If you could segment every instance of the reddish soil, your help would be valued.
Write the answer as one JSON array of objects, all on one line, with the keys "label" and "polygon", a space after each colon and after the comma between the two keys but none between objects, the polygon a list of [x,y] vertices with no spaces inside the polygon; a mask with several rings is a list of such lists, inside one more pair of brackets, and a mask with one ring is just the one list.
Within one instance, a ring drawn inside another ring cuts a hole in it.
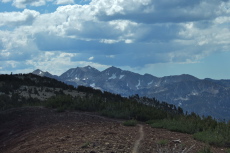
[{"label": "reddish soil", "polygon": [[[92,113],[78,112],[67,112],[59,113],[54,110],[40,107],[25,107],[23,108],[13,109],[6,111],[0,113],[0,152],[5,153],[33,153],[37,152],[46,153],[60,153],[64,152],[75,153],[132,153],[153,153],[165,150],[169,152],[174,148],[180,152],[184,149],[191,149],[187,152],[195,153],[203,149],[206,145],[193,139],[191,135],[168,131],[168,130],[152,128],[144,123],[140,123],[138,126],[132,127],[123,126],[122,121],[106,118]],[[212,148],[212,151],[218,153],[225,152],[223,148]],[[178,144],[172,141],[179,139],[182,141]],[[166,144],[161,143],[167,140]]]}]

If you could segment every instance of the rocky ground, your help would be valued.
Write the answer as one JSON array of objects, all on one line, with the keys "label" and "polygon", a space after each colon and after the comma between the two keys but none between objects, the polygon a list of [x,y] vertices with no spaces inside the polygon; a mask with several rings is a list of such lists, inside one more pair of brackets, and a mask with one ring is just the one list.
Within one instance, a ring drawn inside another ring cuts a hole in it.
[{"label": "rocky ground", "polygon": [[[140,123],[134,127],[123,126],[121,120],[116,120],[102,117],[93,113],[79,112],[65,112],[59,113],[54,110],[41,107],[25,107],[23,108],[13,109],[2,112],[0,112],[0,152],[5,153],[34,153],[38,152],[45,153],[60,153],[64,152],[75,153],[143,153],[168,152],[174,152],[172,151],[182,152],[182,150],[186,150],[191,153],[196,153],[204,148],[207,145],[193,139],[191,135],[167,131],[169,130],[151,128],[148,124]],[[226,152],[224,148],[214,148],[213,146],[212,151],[217,153]],[[174,140],[179,140],[179,144],[178,141],[174,142]]]}]

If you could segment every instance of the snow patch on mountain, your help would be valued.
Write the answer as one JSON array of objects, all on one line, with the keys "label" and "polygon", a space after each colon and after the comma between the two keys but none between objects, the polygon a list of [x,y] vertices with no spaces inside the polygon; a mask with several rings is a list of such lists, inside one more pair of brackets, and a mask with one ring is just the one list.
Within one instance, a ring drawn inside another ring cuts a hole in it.
[{"label": "snow patch on mountain", "polygon": [[176,101],[180,100],[184,101],[188,101],[189,99],[186,95],[185,99],[184,97],[180,97],[173,99]]},{"label": "snow patch on mountain", "polygon": [[197,91],[192,91],[190,95],[196,96],[199,95]]},{"label": "snow patch on mountain", "polygon": [[89,85],[94,88],[95,87],[95,83],[93,83],[91,84]]},{"label": "snow patch on mountain", "polygon": [[119,79],[121,79],[126,75],[120,75]]},{"label": "snow patch on mountain", "polygon": [[153,83],[153,79],[152,81],[148,83],[148,86],[152,84]]},{"label": "snow patch on mountain", "polygon": [[116,79],[117,78],[116,74],[112,74],[112,76],[108,78],[109,80],[112,79]]},{"label": "snow patch on mountain", "polygon": [[139,89],[140,85],[140,80],[139,78],[138,83],[136,86],[137,89]]}]

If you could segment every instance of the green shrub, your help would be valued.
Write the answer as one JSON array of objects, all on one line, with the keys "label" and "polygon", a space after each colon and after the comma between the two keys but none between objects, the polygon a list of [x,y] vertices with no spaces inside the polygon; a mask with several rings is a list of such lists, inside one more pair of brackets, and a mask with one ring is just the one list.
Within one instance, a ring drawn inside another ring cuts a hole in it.
[{"label": "green shrub", "polygon": [[200,151],[197,152],[199,153],[212,153],[211,150],[210,146],[206,146]]},{"label": "green shrub", "polygon": [[202,141],[211,145],[219,146],[223,146],[225,142],[224,137],[220,134],[215,131],[209,130],[210,131],[205,131],[196,133],[192,136],[197,140],[198,140]]},{"label": "green shrub", "polygon": [[230,126],[224,123],[218,123],[216,127],[214,128],[208,129],[210,130],[205,130],[201,132],[196,133],[192,136],[196,139],[207,143],[211,145],[220,146],[228,146],[226,145],[230,144]]},{"label": "green shrub", "polygon": [[149,121],[150,125],[155,128],[163,128],[167,129],[171,131],[187,133],[192,134],[198,131],[199,129],[196,124],[190,121],[191,120],[185,121],[187,120],[173,119],[174,120],[170,119],[165,119],[163,120]]},{"label": "green shrub", "polygon": [[150,120],[152,121],[148,121],[148,125],[149,124],[152,126],[150,127],[157,128],[163,128],[164,127],[164,123],[163,122],[165,121],[161,120],[155,120],[157,121]]},{"label": "green shrub", "polygon": [[130,120],[123,122],[123,125],[126,126],[136,126],[137,125],[137,121],[135,120]]},{"label": "green shrub", "polygon": [[62,110],[68,109],[72,109],[72,108],[74,104],[73,100],[71,96],[64,95],[61,95],[57,96],[50,98],[47,100],[45,105],[47,106],[45,107],[56,108]]}]

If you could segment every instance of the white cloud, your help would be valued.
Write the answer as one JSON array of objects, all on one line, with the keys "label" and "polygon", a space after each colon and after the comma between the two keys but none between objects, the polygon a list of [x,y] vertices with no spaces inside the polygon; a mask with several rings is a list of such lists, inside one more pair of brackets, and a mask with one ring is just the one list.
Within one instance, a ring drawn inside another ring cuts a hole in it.
[{"label": "white cloud", "polygon": [[139,13],[143,11],[143,8],[149,8],[148,4],[149,5],[151,5],[151,0],[119,0],[115,1],[101,0],[92,0],[91,5],[94,6],[99,10],[99,14],[103,14],[106,15],[111,16],[115,14],[124,14],[122,15],[129,13],[127,12],[132,12],[139,11]]},{"label": "white cloud", "polygon": [[46,5],[46,2],[51,2],[54,0],[2,0],[3,4],[4,3],[12,2],[12,5],[16,7],[17,8],[26,8],[28,6],[33,6],[37,7],[41,6]]},{"label": "white cloud", "polygon": [[68,5],[59,7],[54,13],[48,14],[42,14],[38,17],[34,23],[33,27],[33,31],[35,30],[54,34],[59,36],[75,38],[83,40],[97,40],[101,42],[108,43],[113,43],[121,41],[125,41],[133,39],[134,35],[133,36],[134,28],[138,26],[135,22],[131,22],[126,20],[119,20],[108,22],[101,21],[96,18],[97,11],[93,9],[95,6],[85,5],[84,6],[78,5]]},{"label": "white cloud", "polygon": [[92,56],[87,59],[89,60],[93,60],[95,58]]},{"label": "white cloud", "polygon": [[31,25],[35,19],[37,17],[41,14],[40,13],[36,11],[32,10],[31,10],[26,9],[21,12],[0,12],[0,27],[3,26],[17,26],[15,27],[22,25]]},{"label": "white cloud", "polygon": [[101,43],[104,43],[111,44],[119,42],[119,40],[105,39],[100,40]]},{"label": "white cloud", "polygon": [[41,6],[46,4],[46,0],[13,0],[13,4],[12,5],[18,8],[26,8],[27,5],[35,6],[38,7],[36,6]]},{"label": "white cloud", "polygon": [[74,4],[74,0],[57,0],[56,3],[57,5],[70,4]]}]

